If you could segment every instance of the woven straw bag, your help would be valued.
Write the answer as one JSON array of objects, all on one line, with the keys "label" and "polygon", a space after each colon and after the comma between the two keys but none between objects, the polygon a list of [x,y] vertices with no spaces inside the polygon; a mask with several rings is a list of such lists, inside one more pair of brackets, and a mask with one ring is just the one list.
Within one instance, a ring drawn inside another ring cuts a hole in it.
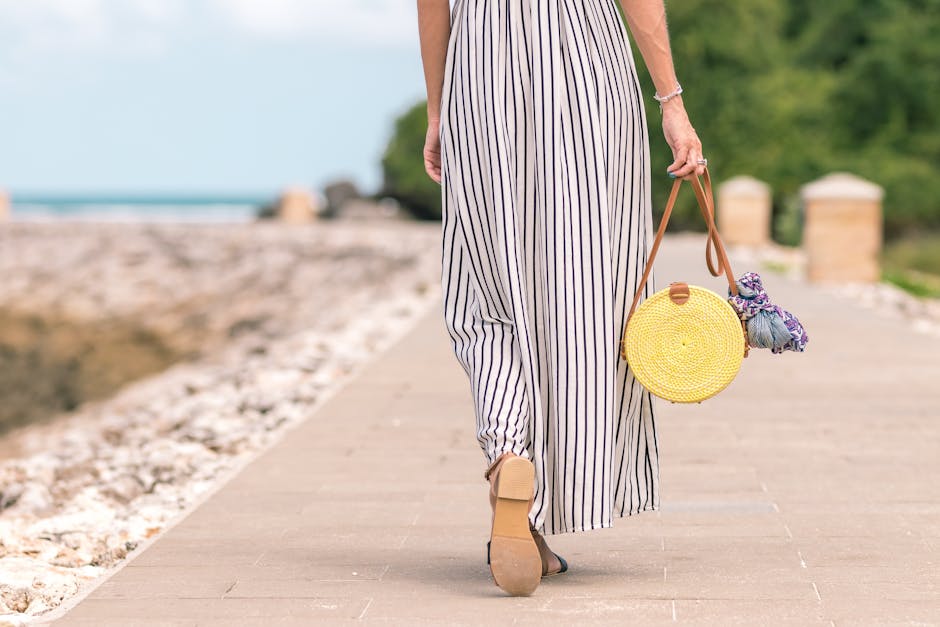
[{"label": "woven straw bag", "polygon": [[[637,304],[648,278],[683,179],[675,179],[652,249],[626,321],[621,347],[621,355],[628,363],[638,381],[654,395],[674,403],[700,402],[717,394],[730,384],[737,374],[748,349],[746,324],[726,298],[706,288],[677,281],[651,295],[637,308]],[[714,203],[710,176],[706,167],[703,186],[697,175],[690,180],[708,228],[706,263],[712,276],[720,276],[711,259],[711,246],[713,241],[732,296],[738,293],[733,273],[714,221]]]}]

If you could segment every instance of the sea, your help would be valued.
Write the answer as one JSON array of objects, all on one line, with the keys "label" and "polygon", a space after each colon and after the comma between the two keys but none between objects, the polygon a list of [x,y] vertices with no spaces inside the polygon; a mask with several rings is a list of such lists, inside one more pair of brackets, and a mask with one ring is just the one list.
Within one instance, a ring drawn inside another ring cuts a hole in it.
[{"label": "sea", "polygon": [[15,221],[56,221],[65,220],[107,222],[191,222],[195,223],[242,222],[253,221],[262,207],[275,199],[277,194],[263,195],[137,195],[131,194],[117,195],[111,194],[67,195],[25,195],[11,194],[11,219]]}]

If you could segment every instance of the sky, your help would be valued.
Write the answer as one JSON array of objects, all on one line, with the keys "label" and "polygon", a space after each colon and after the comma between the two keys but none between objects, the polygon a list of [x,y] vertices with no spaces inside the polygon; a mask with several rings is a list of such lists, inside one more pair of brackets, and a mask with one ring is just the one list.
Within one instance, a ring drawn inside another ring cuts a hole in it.
[{"label": "sky", "polygon": [[268,193],[296,183],[319,188],[334,178],[351,177],[365,193],[377,190],[381,180],[380,160],[395,117],[426,96],[419,47],[415,0],[0,0],[0,188],[16,193],[123,192]]}]

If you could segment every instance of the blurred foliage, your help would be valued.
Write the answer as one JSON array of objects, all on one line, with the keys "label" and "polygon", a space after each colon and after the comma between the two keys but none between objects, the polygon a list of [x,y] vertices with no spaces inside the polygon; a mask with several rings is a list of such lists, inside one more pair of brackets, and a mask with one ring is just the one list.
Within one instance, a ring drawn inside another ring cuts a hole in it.
[{"label": "blurred foliage", "polygon": [[383,183],[378,195],[395,198],[416,217],[424,219],[440,219],[442,196],[440,185],[430,178],[425,169],[423,152],[428,128],[427,105],[426,101],[422,101],[409,108],[405,113],[395,120],[393,135],[382,158]]},{"label": "blurred foliage", "polygon": [[[847,170],[885,186],[885,236],[889,239],[925,228],[940,229],[940,81],[935,80],[940,61],[940,0],[831,0],[827,2],[763,0],[735,3],[712,0],[688,0],[668,5],[671,44],[687,110],[701,138],[713,173],[723,179],[746,173],[770,183],[774,192],[774,238],[783,243],[798,244],[801,218],[798,193],[800,186],[832,171]],[[662,136],[660,114],[655,103],[647,107],[654,185],[654,206],[663,207],[670,183],[664,172],[673,157]],[[691,194],[685,193],[675,215],[675,227],[703,229]],[[645,95],[655,91],[646,71],[638,72]]]},{"label": "blurred foliage", "polygon": [[940,233],[921,233],[890,242],[881,250],[881,263],[883,267],[897,270],[904,269],[920,273],[930,274],[940,277]]},{"label": "blurred foliage", "polygon": [[929,275],[903,270],[886,269],[882,271],[882,280],[891,283],[900,288],[916,296],[930,298],[940,298],[940,284],[934,275]]},{"label": "blurred foliage", "polygon": [[[885,237],[890,239],[922,229],[940,229],[940,82],[936,75],[940,62],[940,0],[788,0],[750,0],[736,3],[723,0],[689,0],[667,3],[672,52],[689,114],[700,136],[713,173],[719,180],[746,173],[770,183],[774,192],[774,238],[783,243],[798,244],[801,226],[799,186],[833,171],[849,171],[885,186]],[[396,132],[384,161],[387,191],[426,216],[439,215],[439,187],[424,172],[422,151],[426,129],[425,103],[419,103],[396,122]],[[651,97],[655,90],[635,46],[634,53],[646,103],[653,173],[654,210],[658,220],[672,181],[664,173],[673,156],[662,136],[659,108]],[[704,229],[690,190],[684,190],[669,227]]]}]

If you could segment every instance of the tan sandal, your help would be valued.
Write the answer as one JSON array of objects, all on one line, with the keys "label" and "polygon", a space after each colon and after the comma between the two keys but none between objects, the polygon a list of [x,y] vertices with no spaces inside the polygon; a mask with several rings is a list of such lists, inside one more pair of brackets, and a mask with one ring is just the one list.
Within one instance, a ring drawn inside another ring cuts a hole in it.
[{"label": "tan sandal", "polygon": [[512,454],[504,454],[487,471],[486,478],[495,475],[491,483],[491,502],[493,506],[491,537],[488,546],[488,560],[495,583],[512,596],[526,596],[532,594],[540,583],[543,567],[540,551],[531,532],[528,516],[534,497],[534,467],[528,459]]}]

